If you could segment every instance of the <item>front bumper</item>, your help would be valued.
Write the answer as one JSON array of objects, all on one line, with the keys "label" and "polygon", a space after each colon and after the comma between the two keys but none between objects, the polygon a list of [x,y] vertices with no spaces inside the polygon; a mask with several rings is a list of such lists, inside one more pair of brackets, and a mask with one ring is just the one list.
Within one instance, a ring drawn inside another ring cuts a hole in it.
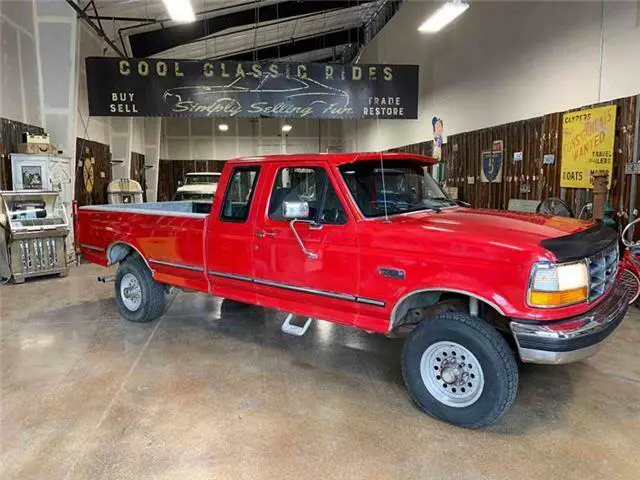
[{"label": "front bumper", "polygon": [[561,364],[575,362],[593,355],[621,323],[627,311],[628,303],[626,289],[617,281],[608,297],[587,313],[565,320],[546,322],[531,322],[515,320],[510,323],[510,327],[515,339],[520,357],[523,362],[549,364]]}]

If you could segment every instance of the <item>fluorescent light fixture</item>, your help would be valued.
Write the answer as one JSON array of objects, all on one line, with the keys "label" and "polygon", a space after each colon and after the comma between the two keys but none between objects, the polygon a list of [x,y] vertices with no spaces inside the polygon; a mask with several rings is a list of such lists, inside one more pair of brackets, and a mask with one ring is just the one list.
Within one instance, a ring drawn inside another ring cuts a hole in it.
[{"label": "fluorescent light fixture", "polygon": [[228,124],[222,123],[218,125],[218,130],[222,132],[226,132],[230,129],[229,128]]},{"label": "fluorescent light fixture", "polygon": [[419,26],[418,31],[422,33],[435,33],[439,31],[459,16],[469,8],[469,4],[461,1],[450,1],[441,6],[441,7],[430,16]]},{"label": "fluorescent light fixture", "polygon": [[191,0],[163,0],[169,16],[174,21],[184,23],[194,22],[196,19],[193,8],[191,4]]},{"label": "fluorescent light fixture", "polygon": [[287,133],[291,131],[293,127],[289,124],[284,124],[283,126],[282,124],[281,130],[283,133]]}]

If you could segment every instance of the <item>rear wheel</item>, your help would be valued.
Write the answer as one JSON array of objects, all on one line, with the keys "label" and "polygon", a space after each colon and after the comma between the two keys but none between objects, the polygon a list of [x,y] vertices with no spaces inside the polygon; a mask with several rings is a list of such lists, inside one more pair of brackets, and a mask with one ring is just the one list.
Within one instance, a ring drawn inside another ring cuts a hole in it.
[{"label": "rear wheel", "polygon": [[419,408],[429,415],[461,427],[472,428],[485,427],[495,422],[509,409],[516,397],[518,381],[518,373],[516,360],[508,344],[498,331],[481,319],[458,312],[448,312],[426,320],[415,328],[405,342],[402,355],[403,376],[410,395]]},{"label": "rear wheel", "polygon": [[153,279],[151,272],[142,259],[131,255],[121,262],[116,275],[115,288],[115,294],[121,316],[128,320],[135,322],[149,322],[163,314],[166,304],[166,297],[164,286]]}]

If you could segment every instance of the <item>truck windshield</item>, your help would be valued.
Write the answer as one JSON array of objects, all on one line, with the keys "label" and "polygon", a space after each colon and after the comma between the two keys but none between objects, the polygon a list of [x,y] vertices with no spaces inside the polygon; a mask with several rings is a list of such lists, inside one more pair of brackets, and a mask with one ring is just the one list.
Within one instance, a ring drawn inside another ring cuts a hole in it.
[{"label": "truck windshield", "polygon": [[214,175],[208,174],[210,175],[187,175],[185,179],[185,185],[209,184],[213,184],[218,182],[220,177],[219,175]]},{"label": "truck windshield", "polygon": [[353,163],[341,166],[340,170],[345,182],[363,214],[367,217],[375,217],[422,210],[433,209],[456,205],[455,201],[448,198],[428,173],[426,167],[422,164],[414,161],[398,160],[387,160],[382,166],[379,160]]}]

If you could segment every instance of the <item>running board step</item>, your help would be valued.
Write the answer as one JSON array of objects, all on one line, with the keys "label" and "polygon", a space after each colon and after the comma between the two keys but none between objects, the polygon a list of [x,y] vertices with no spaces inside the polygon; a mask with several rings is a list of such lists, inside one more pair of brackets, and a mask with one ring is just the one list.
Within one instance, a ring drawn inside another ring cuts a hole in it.
[{"label": "running board step", "polygon": [[303,336],[306,332],[311,324],[313,320],[309,316],[303,326],[295,325],[290,322],[296,318],[296,315],[289,313],[285,319],[281,327],[281,331],[284,333],[296,336]]}]

